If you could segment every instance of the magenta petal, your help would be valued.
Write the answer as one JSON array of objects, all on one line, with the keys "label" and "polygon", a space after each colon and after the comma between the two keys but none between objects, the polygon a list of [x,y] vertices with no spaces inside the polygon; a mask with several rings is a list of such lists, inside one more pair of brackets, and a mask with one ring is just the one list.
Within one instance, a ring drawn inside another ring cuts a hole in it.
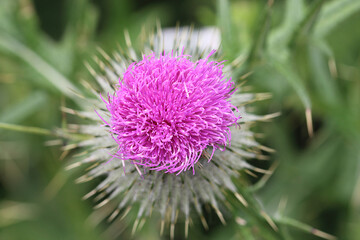
[{"label": "magenta petal", "polygon": [[231,136],[229,127],[235,124],[238,119],[231,110],[235,108],[228,99],[234,92],[234,84],[231,80],[225,78],[222,69],[222,62],[208,61],[213,52],[205,59],[201,59],[195,62],[190,61],[191,56],[181,54],[177,56],[172,53],[156,57],[154,53],[144,57],[141,61],[131,64],[123,75],[114,95],[110,96],[108,102],[104,100],[111,115],[111,119],[109,125],[119,147],[118,157],[123,155],[123,159],[131,159],[135,163],[159,171],[164,171],[170,173],[179,173],[191,169],[199,159],[203,151],[208,147],[214,147],[209,162],[215,150],[228,145]]}]

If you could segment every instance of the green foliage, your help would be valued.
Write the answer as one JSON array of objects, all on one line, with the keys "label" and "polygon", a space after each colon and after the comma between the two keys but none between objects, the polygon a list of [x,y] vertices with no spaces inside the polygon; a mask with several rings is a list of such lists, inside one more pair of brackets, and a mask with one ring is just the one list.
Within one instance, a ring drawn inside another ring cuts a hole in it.
[{"label": "green foliage", "polygon": [[[263,113],[281,112],[281,116],[256,128],[265,135],[261,140],[264,145],[276,149],[276,153],[269,156],[271,163],[275,162],[278,167],[271,178],[266,175],[259,181],[261,188],[242,192],[250,207],[238,206],[238,211],[227,214],[237,216],[237,221],[230,221],[224,227],[209,212],[210,231],[203,231],[199,222],[194,222],[190,230],[190,238],[203,239],[318,239],[322,237],[332,239],[326,233],[334,235],[341,239],[358,239],[360,235],[358,224],[360,220],[360,120],[360,45],[360,0],[337,0],[237,1],[222,0],[212,1],[182,1],[187,10],[177,13],[178,8],[167,1],[158,1],[141,6],[142,1],[110,1],[68,0],[60,1],[62,9],[41,9],[41,1],[21,0],[0,0],[0,123],[0,235],[0,239],[114,239],[115,234],[121,234],[119,239],[131,237],[131,227],[125,228],[128,223],[124,221],[117,222],[109,229],[104,221],[96,227],[94,219],[104,219],[103,212],[92,210],[92,203],[80,199],[93,186],[73,184],[74,178],[80,174],[65,172],[59,147],[46,147],[43,142],[54,139],[48,136],[57,135],[52,130],[68,123],[60,111],[60,106],[77,104],[73,100],[75,90],[81,91],[80,80],[90,78],[82,62],[91,60],[98,45],[110,52],[119,44],[124,46],[124,28],[128,30],[132,38],[138,35],[143,25],[150,27],[154,26],[157,18],[165,26],[174,26],[177,19],[172,18],[175,12],[187,23],[195,21],[195,27],[217,23],[221,30],[225,58],[244,62],[236,73],[240,76],[251,72],[246,85],[253,87],[253,91],[272,93],[273,98],[257,106],[257,111]],[[40,11],[61,11],[63,28],[52,30],[62,37],[54,38],[43,27],[43,23],[55,19],[41,17]],[[149,222],[136,237],[143,239],[159,239],[157,223]],[[257,161],[259,167],[269,166],[268,162]],[[37,127],[23,129],[20,125]],[[229,196],[229,202],[237,202]],[[32,135],[23,132],[43,134]]]}]

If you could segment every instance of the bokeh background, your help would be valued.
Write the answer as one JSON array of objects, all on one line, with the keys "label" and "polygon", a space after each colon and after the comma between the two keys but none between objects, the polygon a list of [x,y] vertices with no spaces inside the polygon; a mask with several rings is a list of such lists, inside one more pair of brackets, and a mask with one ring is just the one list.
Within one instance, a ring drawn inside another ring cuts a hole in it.
[{"label": "bokeh background", "polygon": [[[59,111],[61,106],[77,107],[61,90],[68,81],[79,87],[81,79],[92,79],[84,66],[84,61],[90,61],[97,52],[97,45],[109,53],[124,45],[124,30],[127,29],[135,45],[142,28],[153,28],[158,20],[163,27],[172,27],[176,25],[217,26],[221,28],[224,58],[243,62],[237,73],[238,77],[249,72],[246,84],[256,92],[267,92],[272,94],[272,99],[250,105],[260,114],[281,112],[281,116],[253,128],[262,135],[258,140],[265,145],[275,149],[277,153],[269,154],[269,161],[254,161],[255,165],[265,168],[277,166],[275,173],[266,181],[261,181],[253,195],[279,226],[279,239],[321,239],[311,233],[311,226],[336,236],[340,239],[356,240],[360,237],[360,0],[277,0],[273,1],[257,0],[175,0],[60,0],[56,1],[40,0],[0,0],[0,122],[49,129],[61,128],[68,122],[77,121]],[[143,229],[133,237],[126,221],[118,222],[110,229],[101,212],[93,212],[91,200],[82,201],[81,197],[97,185],[97,181],[79,185],[73,182],[84,170],[63,171],[68,159],[57,146],[46,146],[55,137],[11,131],[2,126],[0,130],[0,240],[105,239],[159,239],[159,225],[155,220],[145,224]],[[210,231],[205,231],[198,223],[190,229],[190,239],[268,239],[259,235],[256,226],[248,229],[229,219],[226,227],[210,215]],[[178,230],[175,239],[183,239],[184,234]],[[261,176],[250,180],[258,184]]]}]

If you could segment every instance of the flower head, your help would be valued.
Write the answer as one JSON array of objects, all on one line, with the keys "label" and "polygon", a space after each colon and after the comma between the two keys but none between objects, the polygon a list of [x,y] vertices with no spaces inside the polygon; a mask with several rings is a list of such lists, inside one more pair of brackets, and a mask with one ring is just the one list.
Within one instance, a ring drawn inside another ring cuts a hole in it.
[{"label": "flower head", "polygon": [[[87,194],[85,198],[98,194],[94,201],[100,201],[96,207],[101,207],[111,201],[120,198],[118,206],[110,216],[110,221],[122,212],[125,216],[134,205],[138,206],[133,230],[155,211],[161,216],[161,232],[166,222],[171,222],[171,235],[173,236],[178,214],[185,218],[185,233],[187,234],[190,219],[197,213],[206,229],[208,225],[203,215],[203,205],[208,205],[212,207],[222,222],[226,222],[221,209],[225,209],[225,192],[231,192],[242,204],[247,205],[243,197],[238,193],[231,177],[238,177],[241,171],[261,171],[248,163],[247,159],[261,156],[259,148],[264,149],[256,141],[248,123],[270,117],[258,116],[246,113],[244,105],[249,102],[260,99],[267,96],[243,92],[231,81],[232,69],[231,65],[220,61],[218,53],[201,45],[192,45],[194,36],[200,36],[202,32],[192,35],[188,29],[173,34],[174,40],[163,41],[156,36],[163,36],[161,31],[155,36],[150,37],[150,44],[145,43],[142,58],[137,55],[128,40],[128,54],[115,53],[112,58],[100,49],[102,60],[95,58],[101,71],[95,71],[90,65],[86,65],[101,87],[101,95],[89,86],[95,97],[82,102],[83,111],[64,110],[90,120],[88,125],[72,125],[73,130],[91,136],[91,138],[65,147],[69,149],[79,147],[84,149],[84,154],[79,154],[78,161],[68,167],[71,168],[82,164],[93,163],[90,170],[77,181],[84,182],[99,176],[105,176],[104,180],[93,190]],[[167,49],[162,43],[173,41],[172,50]]]},{"label": "flower head", "polygon": [[190,168],[195,169],[195,165],[205,150],[211,147],[213,153],[218,149],[227,146],[231,139],[230,126],[235,125],[238,118],[233,112],[234,106],[230,103],[229,98],[234,92],[234,83],[224,77],[222,62],[207,61],[213,52],[206,58],[192,62],[189,55],[169,53],[158,56],[154,53],[144,57],[141,61],[132,63],[120,78],[119,84],[116,89],[114,94],[108,96],[107,108],[111,115],[109,125],[119,147],[116,156],[123,159],[130,159],[133,163],[147,167],[153,170],[164,171],[170,173],[179,173]]}]

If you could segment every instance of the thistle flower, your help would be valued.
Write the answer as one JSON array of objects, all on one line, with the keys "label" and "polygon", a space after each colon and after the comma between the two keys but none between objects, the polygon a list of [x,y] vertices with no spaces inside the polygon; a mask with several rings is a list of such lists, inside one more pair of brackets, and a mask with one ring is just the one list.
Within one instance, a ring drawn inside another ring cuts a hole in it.
[{"label": "thistle flower", "polygon": [[155,52],[148,56],[144,56],[142,60],[129,66],[121,78],[114,95],[108,97],[107,108],[111,115],[109,126],[119,146],[116,156],[120,159],[130,159],[134,164],[142,165],[150,170],[165,170],[165,173],[175,173],[179,174],[183,171],[192,168],[195,175],[195,165],[204,151],[212,147],[212,153],[209,162],[217,149],[227,146],[231,137],[229,127],[236,124],[237,118],[233,111],[234,106],[227,100],[233,93],[233,83],[229,80],[224,79],[221,62],[208,62],[209,57],[193,62],[184,54],[177,55],[172,52],[171,54],[156,56]]},{"label": "thistle flower", "polygon": [[[64,108],[65,112],[72,113],[91,121],[89,125],[73,125],[72,130],[93,136],[89,139],[64,148],[69,149],[76,147],[87,149],[77,162],[68,167],[72,168],[86,163],[94,163],[90,170],[77,181],[82,182],[101,176],[107,176],[98,186],[83,198],[88,198],[98,193],[98,207],[102,207],[111,200],[120,197],[120,202],[110,217],[110,221],[122,212],[125,216],[135,203],[139,206],[133,230],[155,211],[161,215],[161,233],[166,222],[171,224],[170,231],[172,238],[178,214],[185,218],[185,236],[192,216],[199,215],[204,227],[209,227],[203,215],[203,205],[210,205],[224,224],[225,219],[220,209],[224,209],[225,201],[224,192],[232,192],[240,202],[247,206],[245,199],[238,193],[231,177],[239,177],[240,171],[263,171],[248,164],[247,159],[261,157],[259,149],[268,150],[254,141],[254,133],[250,131],[248,122],[266,119],[273,116],[257,116],[245,112],[245,103],[268,97],[261,94],[242,93],[240,87],[235,85],[231,77],[233,65],[219,60],[219,51],[214,51],[200,41],[203,32],[194,33],[187,28],[180,32],[172,32],[173,39],[165,39],[167,35],[160,31],[144,44],[143,54],[138,56],[127,36],[127,53],[116,53],[110,58],[104,51],[100,50],[102,60],[95,58],[101,70],[97,71],[87,63],[88,68],[101,87],[101,94],[89,87],[95,97],[90,100],[86,97],[83,106],[85,110],[77,111]],[[194,37],[196,37],[199,45],[194,45]],[[171,41],[170,48],[166,46]]]}]

